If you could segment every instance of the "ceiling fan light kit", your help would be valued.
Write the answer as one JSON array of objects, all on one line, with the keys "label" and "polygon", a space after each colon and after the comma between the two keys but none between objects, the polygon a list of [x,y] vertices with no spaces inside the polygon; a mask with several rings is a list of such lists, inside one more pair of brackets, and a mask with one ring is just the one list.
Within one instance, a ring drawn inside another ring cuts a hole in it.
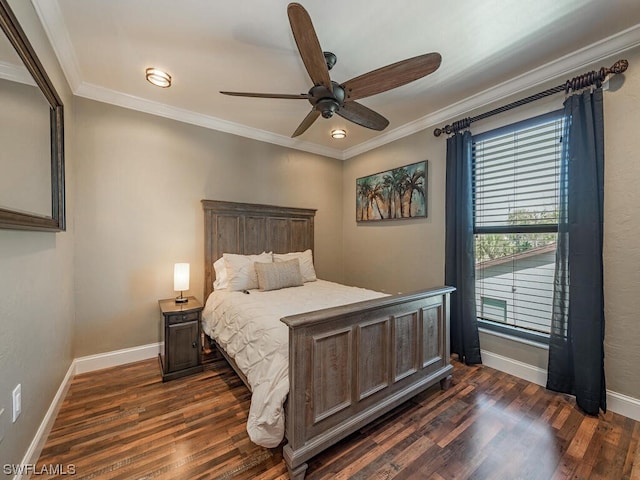
[{"label": "ceiling fan light kit", "polygon": [[153,67],[146,68],[146,77],[147,81],[156,86],[163,88],[167,88],[171,86],[171,77],[168,73],[161,70]]},{"label": "ceiling fan light kit", "polygon": [[335,129],[331,131],[331,137],[335,139],[342,139],[346,137],[346,131],[343,129]]},{"label": "ceiling fan light kit", "polygon": [[341,84],[331,80],[329,72],[337,61],[336,55],[331,52],[323,52],[308,13],[299,3],[289,3],[287,10],[289,21],[298,50],[307,71],[314,85],[307,94],[279,94],[221,91],[224,95],[261,98],[292,99],[307,99],[313,108],[291,136],[295,137],[302,134],[313,124],[318,117],[329,118],[336,114],[358,125],[378,131],[384,130],[390,122],[378,113],[355,101],[370,96],[399,87],[428,75],[439,68],[441,61],[440,53],[430,53],[403,60],[356,77]]}]

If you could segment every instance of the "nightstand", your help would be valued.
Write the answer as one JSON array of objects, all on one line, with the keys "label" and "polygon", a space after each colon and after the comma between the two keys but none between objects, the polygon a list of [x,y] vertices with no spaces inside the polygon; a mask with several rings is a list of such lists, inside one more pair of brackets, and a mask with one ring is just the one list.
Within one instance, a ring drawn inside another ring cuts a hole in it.
[{"label": "nightstand", "polygon": [[162,372],[163,382],[202,371],[200,338],[201,334],[201,313],[204,306],[194,297],[188,297],[188,303],[176,303],[174,299],[159,300],[159,304],[162,315],[164,338],[164,350],[159,356],[160,364]]}]

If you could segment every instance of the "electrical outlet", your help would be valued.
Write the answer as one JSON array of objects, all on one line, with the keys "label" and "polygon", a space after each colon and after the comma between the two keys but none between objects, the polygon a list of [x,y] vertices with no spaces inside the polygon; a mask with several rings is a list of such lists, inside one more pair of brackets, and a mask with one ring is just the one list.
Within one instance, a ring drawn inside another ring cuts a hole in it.
[{"label": "electrical outlet", "polygon": [[0,408],[0,444],[2,443],[4,436],[4,420],[3,415],[5,410],[4,408]]},{"label": "electrical outlet", "polygon": [[15,423],[21,412],[21,384],[18,384],[12,392],[13,402],[13,414],[12,421]]}]

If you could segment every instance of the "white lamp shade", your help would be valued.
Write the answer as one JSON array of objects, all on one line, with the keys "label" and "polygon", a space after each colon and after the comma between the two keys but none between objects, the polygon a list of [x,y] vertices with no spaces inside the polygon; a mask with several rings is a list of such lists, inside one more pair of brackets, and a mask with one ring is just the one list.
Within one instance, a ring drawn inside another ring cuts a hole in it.
[{"label": "white lamp shade", "polygon": [[176,263],[174,266],[174,291],[185,291],[189,289],[189,263]]}]

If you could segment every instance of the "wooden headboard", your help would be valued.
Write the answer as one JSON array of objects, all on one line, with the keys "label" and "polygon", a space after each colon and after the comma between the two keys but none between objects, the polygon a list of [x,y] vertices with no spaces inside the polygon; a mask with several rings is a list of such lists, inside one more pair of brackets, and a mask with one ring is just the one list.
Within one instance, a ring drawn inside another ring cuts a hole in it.
[{"label": "wooden headboard", "polygon": [[264,251],[278,253],[286,253],[314,248],[314,225],[315,209],[292,208],[267,205],[240,203],[211,200],[202,200],[205,222],[205,272],[204,303],[212,291],[215,278],[213,263],[225,253],[248,254],[258,254]]}]

